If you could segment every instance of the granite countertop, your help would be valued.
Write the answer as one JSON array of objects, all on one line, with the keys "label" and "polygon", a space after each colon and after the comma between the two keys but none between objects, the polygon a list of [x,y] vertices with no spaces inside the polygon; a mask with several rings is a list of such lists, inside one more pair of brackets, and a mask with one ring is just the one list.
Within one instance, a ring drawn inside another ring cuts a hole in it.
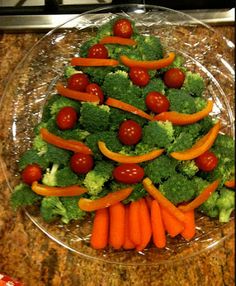
[{"label": "granite countertop", "polygon": [[[195,257],[170,265],[161,265],[157,267],[123,267],[90,261],[82,258],[76,254],[69,251],[51,240],[36,227],[26,216],[23,212],[14,213],[9,206],[9,189],[2,171],[0,173],[0,273],[6,274],[15,278],[22,282],[27,286],[74,285],[83,285],[87,286],[98,285],[139,285],[172,286],[179,285],[183,286],[194,285],[199,286],[210,285],[214,286],[233,285],[235,280],[234,265],[235,248],[234,247],[234,236],[232,236],[220,244],[217,248],[201,254]],[[30,33],[22,34],[0,34],[0,96],[1,96],[8,77],[24,54],[36,41],[42,37],[42,34]],[[234,26],[228,27],[217,27],[216,29],[234,42]],[[4,132],[0,129],[0,140],[4,140]]]}]

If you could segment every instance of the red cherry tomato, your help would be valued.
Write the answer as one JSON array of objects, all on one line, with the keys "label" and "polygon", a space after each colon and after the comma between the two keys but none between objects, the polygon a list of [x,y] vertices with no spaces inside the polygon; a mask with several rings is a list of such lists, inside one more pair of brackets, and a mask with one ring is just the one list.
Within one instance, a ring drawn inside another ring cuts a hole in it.
[{"label": "red cherry tomato", "polygon": [[139,182],[143,179],[144,175],[144,169],[137,164],[121,164],[113,170],[113,176],[115,179],[117,181],[121,183],[130,184],[134,184]]},{"label": "red cherry tomato", "polygon": [[78,91],[82,91],[82,92],[86,90],[86,88],[89,83],[89,79],[87,75],[83,73],[75,73],[77,74],[73,74],[68,80],[67,87],[70,89]]},{"label": "red cherry tomato", "polygon": [[133,33],[133,29],[130,21],[126,19],[120,19],[116,21],[113,27],[113,32],[114,36],[116,36],[126,38],[130,38]]},{"label": "red cherry tomato", "polygon": [[106,47],[102,44],[96,44],[91,47],[90,48],[88,52],[88,58],[95,58],[104,59],[108,58],[108,51]]},{"label": "red cherry tomato", "polygon": [[70,166],[73,171],[77,174],[85,174],[90,171],[93,167],[94,161],[93,162],[93,157],[90,155],[80,153],[76,153],[71,157],[70,162]]},{"label": "red cherry tomato", "polygon": [[23,284],[22,284],[18,281],[17,281],[9,276],[5,275],[0,273],[0,286],[23,286]]},{"label": "red cherry tomato", "polygon": [[58,113],[56,117],[56,122],[58,127],[62,130],[66,130],[71,129],[76,125],[77,119],[77,113],[75,109],[72,107],[69,106],[62,108]]},{"label": "red cherry tomato", "polygon": [[214,153],[210,151],[207,151],[195,159],[195,162],[198,167],[200,170],[208,172],[211,171],[216,167],[218,163],[218,159]]},{"label": "red cherry tomato", "polygon": [[178,88],[182,87],[183,83],[185,79],[185,75],[180,69],[176,68],[172,68],[165,72],[164,77],[164,82],[167,87],[172,88]]},{"label": "red cherry tomato", "polygon": [[101,105],[104,101],[104,96],[103,92],[101,88],[98,84],[94,83],[89,84],[86,88],[86,92],[96,95],[100,98],[99,104],[100,103]]},{"label": "red cherry tomato", "polygon": [[22,177],[23,182],[29,185],[33,185],[31,184],[35,181],[40,181],[42,178],[42,170],[39,165],[35,164],[30,164],[26,166],[21,175]]},{"label": "red cherry tomato", "polygon": [[169,101],[165,96],[158,92],[152,91],[154,92],[149,92],[146,97],[145,102],[148,109],[155,113],[159,113],[164,112],[168,110],[170,105]]},{"label": "red cherry tomato", "polygon": [[142,129],[140,125],[136,122],[132,120],[127,120],[122,122],[119,128],[119,132],[118,135],[119,139],[123,144],[128,145],[132,145],[137,144],[140,140],[142,136]]},{"label": "red cherry tomato", "polygon": [[138,67],[133,67],[130,69],[129,76],[131,80],[134,84],[142,87],[147,85],[149,83],[150,79],[150,77],[146,69],[145,69]]}]

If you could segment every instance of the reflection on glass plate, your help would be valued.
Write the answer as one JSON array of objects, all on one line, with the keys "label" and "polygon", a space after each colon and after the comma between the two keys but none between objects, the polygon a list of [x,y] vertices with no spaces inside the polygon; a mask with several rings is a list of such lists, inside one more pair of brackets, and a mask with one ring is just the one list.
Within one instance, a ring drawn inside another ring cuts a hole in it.
[{"label": "reflection on glass plate", "polygon": [[[207,88],[204,95],[207,98],[211,98],[215,101],[212,115],[222,120],[222,132],[234,135],[233,101],[234,83],[234,44],[230,41],[214,31],[213,29],[182,13],[161,7],[137,5],[127,5],[122,7],[114,6],[89,12],[71,20],[74,28],[66,29],[66,23],[44,36],[31,50],[17,67],[6,87],[0,110],[6,114],[3,129],[7,135],[3,145],[3,156],[11,176],[9,184],[12,189],[19,180],[19,175],[17,169],[17,161],[20,156],[31,144],[33,127],[40,121],[42,109],[48,95],[54,91],[56,81],[63,77],[64,67],[74,55],[78,55],[80,45],[94,34],[97,27],[119,14],[127,16],[135,21],[141,33],[158,35],[165,47],[167,52],[172,51],[183,55],[188,69],[198,72],[204,77]],[[188,243],[181,239],[168,239],[167,247],[162,250],[150,248],[140,253],[133,251],[115,251],[111,250],[97,251],[90,248],[89,241],[91,230],[91,222],[87,221],[82,223],[75,222],[69,225],[53,224],[47,224],[43,222],[36,212],[27,213],[31,220],[53,240],[85,257],[105,261],[111,263],[118,263],[128,265],[169,263],[195,255],[205,250],[213,247],[233,233],[233,218],[228,224],[221,224],[217,221],[201,215],[197,216],[197,233],[195,239]]]}]

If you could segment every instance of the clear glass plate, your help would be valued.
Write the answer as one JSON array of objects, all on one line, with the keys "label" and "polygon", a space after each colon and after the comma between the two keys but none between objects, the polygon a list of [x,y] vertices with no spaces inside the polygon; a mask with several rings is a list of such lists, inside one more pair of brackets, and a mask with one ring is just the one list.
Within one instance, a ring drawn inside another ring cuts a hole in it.
[{"label": "clear glass plate", "polygon": [[[2,156],[11,175],[8,181],[11,191],[20,180],[17,168],[17,162],[21,154],[30,147],[33,135],[33,128],[40,120],[43,107],[47,98],[55,89],[55,84],[63,75],[64,68],[73,56],[78,55],[80,45],[94,34],[97,28],[118,14],[129,17],[136,22],[140,32],[144,34],[151,34],[159,36],[167,52],[174,51],[184,56],[187,68],[200,73],[204,78],[207,87],[204,96],[214,100],[213,116],[221,119],[223,125],[222,132],[234,136],[234,112],[233,108],[234,82],[234,44],[223,36],[217,33],[210,27],[182,13],[162,7],[132,4],[120,6],[110,6],[104,9],[97,9],[81,15],[49,32],[38,42],[33,47],[19,64],[10,78],[1,101],[0,112],[5,115],[1,128],[6,139],[2,143]],[[127,265],[155,265],[175,262],[198,254],[217,245],[234,232],[234,219],[226,224],[221,224],[216,220],[210,219],[198,213],[197,220],[197,233],[194,240],[187,242],[180,238],[168,239],[167,247],[162,250],[152,247],[148,248],[142,252],[130,251],[117,251],[111,250],[97,251],[89,247],[89,241],[91,230],[91,221],[75,222],[69,225],[56,224],[47,224],[40,217],[37,210],[27,210],[27,214],[37,227],[58,243],[84,257],[105,262]]]}]

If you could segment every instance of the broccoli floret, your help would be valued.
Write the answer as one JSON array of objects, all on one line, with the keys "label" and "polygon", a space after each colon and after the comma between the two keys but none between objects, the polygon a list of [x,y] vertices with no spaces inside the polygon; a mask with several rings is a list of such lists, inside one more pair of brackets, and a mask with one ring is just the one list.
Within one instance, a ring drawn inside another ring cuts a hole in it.
[{"label": "broccoli floret", "polygon": [[47,148],[48,144],[44,141],[40,135],[36,135],[33,141],[33,149],[35,149],[38,153],[39,156],[41,156],[47,152]]},{"label": "broccoli floret", "polygon": [[37,164],[43,169],[47,168],[49,163],[47,159],[43,156],[40,156],[36,150],[31,149],[29,150],[28,150],[21,156],[19,160],[18,165],[20,171],[24,169],[27,165],[32,164]]},{"label": "broccoli floret", "polygon": [[61,96],[60,98],[53,102],[50,108],[51,114],[51,115],[55,115],[63,108],[69,106],[75,108],[76,111],[79,112],[81,106],[80,102]]},{"label": "broccoli floret", "polygon": [[155,184],[160,183],[165,180],[172,176],[175,176],[176,174],[176,167],[178,163],[178,161],[172,158],[170,158],[164,155],[161,155],[161,156],[155,159],[149,163],[145,166],[145,173]]},{"label": "broccoli floret", "polygon": [[86,212],[80,209],[78,205],[78,201],[80,197],[78,196],[74,196],[76,197],[61,197],[60,199],[62,203],[65,208],[67,213],[67,217],[69,221],[74,220],[79,220],[84,219],[85,215],[86,217]]},{"label": "broccoli floret", "polygon": [[132,120],[136,121],[139,125],[143,126],[147,121],[147,120],[141,117],[136,115],[129,112],[128,112],[114,108],[111,107],[110,110],[110,129],[114,131],[118,130],[119,129],[119,125],[125,120],[131,119]]},{"label": "broccoli floret", "polygon": [[67,80],[69,78],[74,74],[79,73],[81,72],[77,70],[72,66],[66,66],[64,70],[64,76]]},{"label": "broccoli floret", "polygon": [[187,133],[192,135],[193,139],[197,138],[202,132],[201,131],[202,127],[200,123],[197,122],[197,123],[187,125],[183,126],[173,126],[174,130],[174,137],[178,137],[181,133]]},{"label": "broccoli floret", "polygon": [[15,210],[21,207],[30,206],[35,204],[39,202],[43,198],[32,191],[30,186],[23,183],[21,183],[15,187],[12,194],[11,195],[10,201],[11,207]]},{"label": "broccoli floret", "polygon": [[207,103],[207,101],[202,97],[195,97],[194,99],[196,110],[196,112],[203,110],[202,109],[206,107]]},{"label": "broccoli floret", "polygon": [[124,204],[128,204],[129,202],[136,201],[143,197],[147,195],[147,193],[142,184],[140,183],[138,184],[136,184],[132,186],[133,188],[133,190],[131,194],[124,200],[123,201]]},{"label": "broccoli floret", "polygon": [[187,160],[185,161],[180,161],[180,163],[178,165],[178,171],[184,175],[185,175],[189,178],[191,178],[196,175],[196,174],[199,170],[198,166],[196,165],[194,160]]},{"label": "broccoli floret", "polygon": [[175,89],[171,88],[166,91],[167,97],[170,103],[170,107],[168,108],[172,111],[175,111],[180,113],[184,113],[191,114],[196,112],[196,108],[194,98],[191,96],[189,94],[186,90],[182,89]]},{"label": "broccoli floret", "polygon": [[90,76],[91,81],[96,83],[101,86],[102,85],[107,74],[108,74],[114,71],[115,70],[114,67],[84,67],[86,68],[82,68],[82,71],[88,75]]},{"label": "broccoli floret", "polygon": [[217,198],[216,206],[218,207],[219,211],[219,221],[222,222],[228,222],[230,218],[230,216],[235,207],[235,192],[231,190],[224,188],[223,187],[220,191],[220,194],[218,200]]},{"label": "broccoli floret", "polygon": [[80,54],[79,52],[80,57],[86,57],[88,56],[88,52],[89,48],[98,43],[98,39],[97,37],[93,37],[83,43],[80,47]]},{"label": "broccoli floret", "polygon": [[63,187],[78,184],[78,177],[69,167],[65,167],[62,169],[57,169],[60,167],[56,164],[53,164],[52,168],[47,170],[43,177],[42,182],[47,185],[50,186],[54,186]]},{"label": "broccoli floret", "polygon": [[188,70],[183,66],[185,62],[184,58],[180,55],[176,55],[175,59],[174,60],[170,65],[166,67],[161,69],[160,72],[161,73],[163,73],[172,68],[177,68],[181,69],[184,73]]},{"label": "broccoli floret", "polygon": [[109,122],[109,113],[110,109],[108,106],[104,105],[97,105],[90,103],[83,103],[81,109],[80,122],[83,127],[89,132],[93,133],[94,132],[104,131],[108,129],[110,123]]},{"label": "broccoli floret", "polygon": [[84,182],[85,187],[88,189],[88,193],[92,195],[96,195],[100,193],[101,192],[104,185],[110,178],[112,175],[113,168],[114,166],[110,163],[103,161],[99,162],[98,161],[96,165],[95,165],[94,169],[88,172],[85,177]]},{"label": "broccoli floret", "polygon": [[97,31],[97,36],[99,40],[106,36],[111,36],[113,33],[113,25],[115,20],[116,22],[117,18],[113,18],[115,19],[108,20],[110,21],[106,23],[99,27]]},{"label": "broccoli floret", "polygon": [[174,139],[173,137],[174,131],[172,123],[167,121],[163,122],[159,121],[150,121],[143,129],[143,134],[142,141],[150,146],[155,147],[164,148],[168,146],[173,140]]},{"label": "broccoli floret", "polygon": [[49,223],[54,221],[58,219],[59,217],[61,220],[61,221],[67,224],[69,221],[69,219],[66,208],[63,205],[59,198],[60,197],[44,197],[41,203],[40,212],[42,217],[45,221]]},{"label": "broccoli floret", "polygon": [[146,107],[144,99],[142,97],[142,89],[132,83],[128,76],[127,72],[119,70],[113,73],[109,73],[105,78],[102,88],[106,96],[114,98],[122,101],[137,107],[138,108],[146,111]]},{"label": "broccoli floret", "polygon": [[224,148],[228,148],[233,151],[235,147],[235,143],[234,139],[230,136],[225,134],[219,134],[216,139],[214,143],[214,146],[220,146]]},{"label": "broccoli floret", "polygon": [[161,184],[160,184],[159,188],[163,195],[173,203],[176,204],[189,201],[190,200],[194,197],[195,191],[195,186],[192,180],[187,179],[186,177],[180,174],[175,174],[167,179],[166,181]]},{"label": "broccoli floret", "polygon": [[60,98],[60,95],[56,94],[52,95],[49,99],[48,98],[43,108],[43,111],[41,121],[43,122],[47,122],[51,117],[51,105]]},{"label": "broccoli floret", "polygon": [[75,129],[60,131],[57,132],[59,136],[65,139],[70,139],[78,141],[81,141],[85,139],[90,133],[88,131],[81,129],[77,128]]},{"label": "broccoli floret", "polygon": [[120,151],[122,147],[122,145],[117,137],[117,133],[112,131],[107,131],[103,132],[98,132],[90,135],[86,137],[86,144],[93,152],[95,160],[96,159],[102,159],[102,154],[99,149],[98,146],[98,141],[102,141],[105,142],[108,148],[113,151],[116,152]]},{"label": "broccoli floret", "polygon": [[201,134],[205,134],[213,127],[214,123],[211,117],[209,116],[208,116],[204,118],[198,122],[201,126]]},{"label": "broccoli floret", "polygon": [[162,94],[166,93],[165,92],[165,85],[163,81],[159,78],[155,78],[151,80],[150,81],[142,90],[143,96],[146,97],[146,95],[150,92],[154,91],[159,92]]},{"label": "broccoli floret", "polygon": [[50,144],[47,144],[47,152],[43,154],[42,158],[48,162],[48,163],[52,163],[60,165],[64,165],[64,166],[68,165],[68,163],[70,159],[72,152],[62,149]]},{"label": "broccoli floret", "polygon": [[193,96],[202,96],[203,92],[204,92],[205,86],[203,78],[197,73],[193,73],[189,71],[185,73],[185,79],[182,88],[187,91],[187,92]]}]

